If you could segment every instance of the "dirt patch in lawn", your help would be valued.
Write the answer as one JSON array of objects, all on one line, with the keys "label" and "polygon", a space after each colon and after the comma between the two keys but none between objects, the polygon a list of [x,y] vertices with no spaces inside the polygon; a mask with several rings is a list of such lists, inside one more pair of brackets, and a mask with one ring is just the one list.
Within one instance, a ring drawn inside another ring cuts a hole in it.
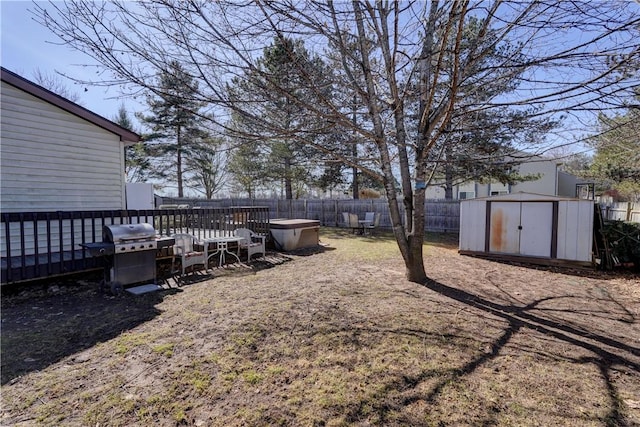
[{"label": "dirt patch in lawn", "polygon": [[429,283],[419,285],[405,281],[402,261],[391,235],[354,236],[340,230],[322,230],[323,249],[292,254],[272,254],[249,269],[215,270],[212,276],[197,276],[189,282],[150,294],[111,296],[99,293],[92,277],[61,281],[20,294],[2,296],[2,425],[130,426],[135,425],[259,426],[276,425],[315,426],[368,425],[391,426],[502,425],[630,426],[640,424],[640,277],[631,273],[609,273],[507,264],[459,255],[451,238],[433,235],[424,247]]}]

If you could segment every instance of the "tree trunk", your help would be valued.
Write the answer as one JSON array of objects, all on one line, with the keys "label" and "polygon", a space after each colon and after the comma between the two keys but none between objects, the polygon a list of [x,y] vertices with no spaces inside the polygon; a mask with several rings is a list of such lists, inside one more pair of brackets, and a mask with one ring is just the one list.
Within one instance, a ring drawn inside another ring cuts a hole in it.
[{"label": "tree trunk", "polygon": [[176,174],[177,172],[177,177],[178,197],[184,197],[183,188],[182,164],[182,153],[181,146],[182,148],[181,133],[181,129],[178,125],[177,132],[177,148],[176,157],[177,167]]},{"label": "tree trunk", "polygon": [[427,277],[424,267],[423,258],[423,237],[417,238],[413,236],[409,236],[409,253],[407,258],[405,258],[406,272],[406,279],[415,283],[426,283]]},{"label": "tree trunk", "polygon": [[[393,227],[393,231],[406,267],[405,272],[406,279],[415,283],[424,283],[427,279],[423,258],[423,247],[424,231],[419,228],[424,226],[424,220],[415,215],[422,215],[424,218],[424,209],[417,205],[411,220],[415,228],[415,232],[408,232],[408,226],[404,227],[401,224],[400,215],[396,199],[389,201],[390,213]],[[421,224],[416,228],[415,223]],[[422,199],[422,206],[424,206],[424,199]]]},{"label": "tree trunk", "polygon": [[[357,165],[358,157],[358,147],[355,131],[354,132],[354,139],[352,147],[352,153],[354,164],[352,170],[353,178],[352,187],[353,199],[359,199],[358,169]],[[355,96],[353,98],[353,106],[352,121],[354,125],[354,129],[357,124],[356,108],[356,104],[357,100]]]},{"label": "tree trunk", "polygon": [[[423,254],[424,231],[425,225],[425,188],[421,187],[416,187],[413,196],[412,224],[407,236],[408,244],[408,252],[404,258],[407,269],[406,276],[409,281],[417,283],[425,283],[427,277],[424,265]],[[426,170],[417,170],[416,177],[416,182],[425,182],[426,176]]]},{"label": "tree trunk", "polygon": [[445,200],[453,200],[453,173],[451,165],[448,163],[446,163],[445,168]]},{"label": "tree trunk", "polygon": [[[352,190],[353,194],[353,199],[359,199],[359,195],[358,174],[358,168],[354,166],[352,170],[353,176]],[[355,143],[354,146],[355,148]]]},{"label": "tree trunk", "polygon": [[284,173],[285,195],[285,199],[289,200],[293,199],[292,180],[291,173],[291,159],[287,157],[284,160]]},{"label": "tree trunk", "polygon": [[[403,201],[409,213],[406,218],[406,224],[402,221],[397,197],[397,193],[390,152],[383,124],[381,109],[373,95],[376,91],[371,63],[368,55],[369,51],[361,6],[357,1],[353,3],[357,29],[359,34],[358,41],[362,55],[362,69],[368,96],[364,97],[373,125],[373,131],[380,156],[382,172],[394,234],[406,266],[406,276],[408,280],[418,283],[425,283],[426,277],[422,255],[423,228],[424,222],[424,190],[416,190],[416,194],[412,197],[410,183],[403,179]],[[424,171],[417,166],[416,180],[424,179]],[[402,110],[396,116],[396,120],[404,119]]]}]

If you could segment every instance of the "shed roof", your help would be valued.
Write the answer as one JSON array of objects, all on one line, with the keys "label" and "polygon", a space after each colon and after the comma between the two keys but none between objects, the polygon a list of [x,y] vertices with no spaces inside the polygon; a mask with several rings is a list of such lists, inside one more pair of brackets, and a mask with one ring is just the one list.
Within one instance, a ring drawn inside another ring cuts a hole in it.
[{"label": "shed roof", "polygon": [[497,201],[550,201],[573,200],[584,200],[582,199],[561,196],[547,195],[534,193],[524,192],[518,192],[502,195],[498,195],[494,196],[462,200],[461,202],[478,200]]},{"label": "shed roof", "polygon": [[141,140],[141,136],[134,132],[130,131],[107,119],[37,84],[32,82],[17,74],[0,66],[1,74],[1,80],[44,101],[56,106],[93,124],[110,132],[118,136],[127,145],[133,144]]}]

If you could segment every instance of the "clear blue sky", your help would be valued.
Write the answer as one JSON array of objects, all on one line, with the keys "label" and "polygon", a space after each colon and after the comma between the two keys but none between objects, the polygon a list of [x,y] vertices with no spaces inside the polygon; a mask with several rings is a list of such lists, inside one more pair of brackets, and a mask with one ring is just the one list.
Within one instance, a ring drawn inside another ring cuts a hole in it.
[{"label": "clear blue sky", "polygon": [[[92,63],[91,58],[64,45],[60,45],[57,37],[46,28],[35,21],[30,11],[34,6],[32,1],[10,1],[0,0],[1,32],[0,36],[1,44],[1,65],[5,68],[33,81],[36,69],[47,75],[53,75],[57,71],[80,78],[96,71],[78,65]],[[131,116],[134,111],[144,108],[130,99],[119,98],[118,88],[110,88],[90,86],[80,86],[75,84],[70,80],[59,77],[60,81],[72,92],[77,94],[79,98],[78,103],[90,110],[106,118],[111,119],[115,116],[119,107],[123,102]]]}]

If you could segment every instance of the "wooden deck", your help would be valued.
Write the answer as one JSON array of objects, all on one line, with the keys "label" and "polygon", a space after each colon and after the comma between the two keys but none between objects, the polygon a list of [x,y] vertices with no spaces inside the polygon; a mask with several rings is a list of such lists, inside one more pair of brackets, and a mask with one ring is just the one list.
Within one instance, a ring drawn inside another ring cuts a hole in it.
[{"label": "wooden deck", "polygon": [[[102,242],[102,229],[105,225],[138,223],[145,222],[152,224],[159,236],[170,236],[179,232],[192,234],[200,239],[220,235],[231,235],[236,228],[249,228],[263,235],[268,235],[269,209],[266,207],[253,207],[242,207],[189,209],[164,209],[140,211],[107,211],[2,213],[0,229],[2,236],[0,243],[0,280],[2,285],[103,268],[104,260],[100,257],[94,257],[79,246],[84,243]],[[168,253],[159,251],[158,258],[166,257]]]},{"label": "wooden deck", "polygon": [[3,284],[23,281],[66,274],[81,271],[86,271],[103,267],[102,260],[85,254],[83,250],[77,250],[73,251],[56,252],[36,255],[24,255],[8,257],[2,257],[0,261],[1,273],[1,280]]}]

